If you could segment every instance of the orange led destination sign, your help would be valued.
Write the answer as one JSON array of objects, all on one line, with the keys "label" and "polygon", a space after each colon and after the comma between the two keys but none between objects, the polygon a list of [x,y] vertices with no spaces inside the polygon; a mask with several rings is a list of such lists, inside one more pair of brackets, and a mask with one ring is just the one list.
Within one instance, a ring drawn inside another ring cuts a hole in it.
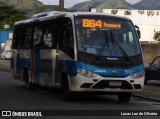
[{"label": "orange led destination sign", "polygon": [[121,28],[121,24],[116,24],[108,23],[104,23],[104,27],[115,28]]},{"label": "orange led destination sign", "polygon": [[100,28],[105,27],[110,28],[114,28],[118,29],[121,28],[121,24],[116,23],[112,23],[102,22],[102,20],[88,19],[83,19],[82,27],[83,25],[83,27],[92,28],[99,27]]}]

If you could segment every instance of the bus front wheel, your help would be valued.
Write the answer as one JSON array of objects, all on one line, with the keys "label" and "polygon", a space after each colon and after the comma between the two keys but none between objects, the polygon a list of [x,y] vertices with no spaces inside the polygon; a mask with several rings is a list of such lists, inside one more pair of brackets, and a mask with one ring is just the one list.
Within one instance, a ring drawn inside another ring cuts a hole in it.
[{"label": "bus front wheel", "polygon": [[133,93],[119,93],[118,96],[119,101],[125,103],[130,101],[132,94]]},{"label": "bus front wheel", "polygon": [[68,78],[66,74],[62,74],[61,76],[62,86],[65,96],[66,99],[70,101],[72,101],[76,100],[75,92],[72,92],[69,87],[69,83]]}]

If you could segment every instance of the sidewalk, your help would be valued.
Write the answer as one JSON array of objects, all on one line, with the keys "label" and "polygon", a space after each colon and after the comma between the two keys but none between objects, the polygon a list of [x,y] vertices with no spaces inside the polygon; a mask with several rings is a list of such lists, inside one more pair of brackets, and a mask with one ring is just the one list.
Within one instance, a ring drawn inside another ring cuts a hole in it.
[{"label": "sidewalk", "polygon": [[1,64],[0,65],[0,71],[10,72],[10,68],[7,67]]}]

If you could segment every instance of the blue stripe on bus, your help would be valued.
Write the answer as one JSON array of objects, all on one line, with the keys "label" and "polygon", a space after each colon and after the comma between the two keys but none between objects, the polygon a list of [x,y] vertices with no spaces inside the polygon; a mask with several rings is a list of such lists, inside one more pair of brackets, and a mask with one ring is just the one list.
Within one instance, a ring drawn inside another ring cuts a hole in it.
[{"label": "blue stripe on bus", "polygon": [[[100,68],[96,67],[83,63],[78,62],[78,68],[81,69],[89,71],[94,73],[98,75],[105,76],[103,77],[108,76],[115,76],[126,77],[133,74],[143,71],[144,71],[144,65],[137,66],[127,69],[123,69],[109,68]],[[115,73],[117,74],[113,74],[113,71],[117,72]]]},{"label": "blue stripe on bus", "polygon": [[[40,82],[39,83],[40,77],[40,73],[46,73],[51,74],[52,72],[52,60],[46,59],[40,59],[40,49],[36,48],[33,53],[34,53],[33,57],[34,63],[34,72],[33,70],[34,78],[34,82],[35,84],[39,84]],[[20,68],[22,71],[24,67],[28,67],[28,70],[31,71],[32,63],[31,58],[21,58],[20,61]]]},{"label": "blue stripe on bus", "polygon": [[[35,70],[38,72],[43,73],[52,73],[52,60],[44,59],[39,59],[39,60],[35,62],[37,62],[35,66]],[[28,67],[28,70],[31,70],[31,59],[29,58],[20,58],[20,68],[22,71],[24,67]]]},{"label": "blue stripe on bus", "polygon": [[[126,77],[133,74],[143,71],[144,71],[144,65],[142,65],[136,66],[128,69],[124,69],[108,68],[101,68],[86,64],[81,62],[71,61],[61,61],[61,64],[65,65],[64,66],[63,70],[65,70],[68,74],[70,76],[76,76],[77,74],[77,69],[86,70],[94,73],[101,76],[106,77],[110,77],[111,75],[111,77],[115,76],[118,77]],[[116,72],[114,75],[113,71]]]},{"label": "blue stripe on bus", "polygon": [[[133,74],[143,71],[144,71],[144,65],[141,65],[133,67],[128,69],[124,69],[108,68],[101,68],[86,64],[81,62],[75,61],[68,61],[63,60],[59,61],[59,68],[62,70],[66,71],[69,76],[76,76],[77,74],[77,69],[80,69],[89,71],[101,76],[105,77],[116,76],[122,77],[126,77]],[[35,51],[35,78],[35,83],[38,83],[40,78],[40,73],[46,73],[51,74],[52,72],[52,60],[44,59],[40,59],[39,52],[40,51]],[[21,67],[22,71],[24,66],[28,67],[29,70],[31,70],[31,59],[29,58],[21,58],[20,61],[20,69]],[[115,73],[117,74],[113,74],[113,71],[117,72]]]}]

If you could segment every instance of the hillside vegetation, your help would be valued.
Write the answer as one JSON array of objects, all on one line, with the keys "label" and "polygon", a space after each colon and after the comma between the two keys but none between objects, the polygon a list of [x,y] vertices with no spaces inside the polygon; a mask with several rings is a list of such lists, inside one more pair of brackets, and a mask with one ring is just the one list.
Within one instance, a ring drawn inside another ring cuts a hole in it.
[{"label": "hillside vegetation", "polygon": [[140,9],[154,10],[160,10],[160,0],[143,0],[134,5],[135,8]]},{"label": "hillside vegetation", "polygon": [[89,0],[91,1],[87,0],[89,1],[78,3],[80,4],[77,4],[70,8],[72,9],[85,11],[89,9],[89,7],[97,8],[106,9],[114,9],[112,8],[119,9],[139,9],[154,10],[160,10],[160,0],[142,0],[139,2],[133,5],[130,4],[124,0]]},{"label": "hillside vegetation", "polygon": [[74,5],[71,9],[82,10],[88,10],[89,7],[98,8],[107,8],[105,9],[110,8],[115,8],[128,9],[135,8],[133,6],[124,0],[93,0],[84,2]]},{"label": "hillside vegetation", "polygon": [[12,28],[15,22],[21,20],[26,19],[25,13],[21,12],[20,11],[15,9],[14,6],[0,5],[0,29],[3,29],[5,24],[9,24],[11,27]]},{"label": "hillside vegetation", "polygon": [[[160,8],[160,0],[143,0],[134,5],[129,4],[129,3],[124,0],[87,0],[89,1],[78,3],[80,4],[75,4],[74,6],[69,9],[65,9],[65,11],[89,11],[87,10],[91,7],[95,8],[108,9],[106,8],[111,9],[113,8],[118,9],[152,9],[159,10]],[[0,5],[12,5],[16,6],[14,8],[21,11],[21,12],[25,12],[27,15],[27,17],[29,17],[40,12],[53,11],[53,10],[57,11],[59,10],[59,6],[55,5],[45,5],[37,0],[0,0]]]},{"label": "hillside vegetation", "polygon": [[28,10],[33,10],[38,8],[39,7],[44,6],[42,3],[36,0],[0,0],[1,5],[2,4],[11,5],[15,5],[15,8],[18,9],[25,11]]},{"label": "hillside vegetation", "polygon": [[[14,6],[14,8],[21,11],[26,13],[27,15],[27,17],[29,17],[33,15],[34,14],[36,14],[40,12],[53,11],[53,10],[57,11],[59,10],[59,6],[55,5],[45,5],[37,0],[0,0],[0,5],[10,5]],[[65,9],[65,11],[70,11],[68,10],[70,9]],[[69,10],[71,11],[73,11],[73,10]]]}]

